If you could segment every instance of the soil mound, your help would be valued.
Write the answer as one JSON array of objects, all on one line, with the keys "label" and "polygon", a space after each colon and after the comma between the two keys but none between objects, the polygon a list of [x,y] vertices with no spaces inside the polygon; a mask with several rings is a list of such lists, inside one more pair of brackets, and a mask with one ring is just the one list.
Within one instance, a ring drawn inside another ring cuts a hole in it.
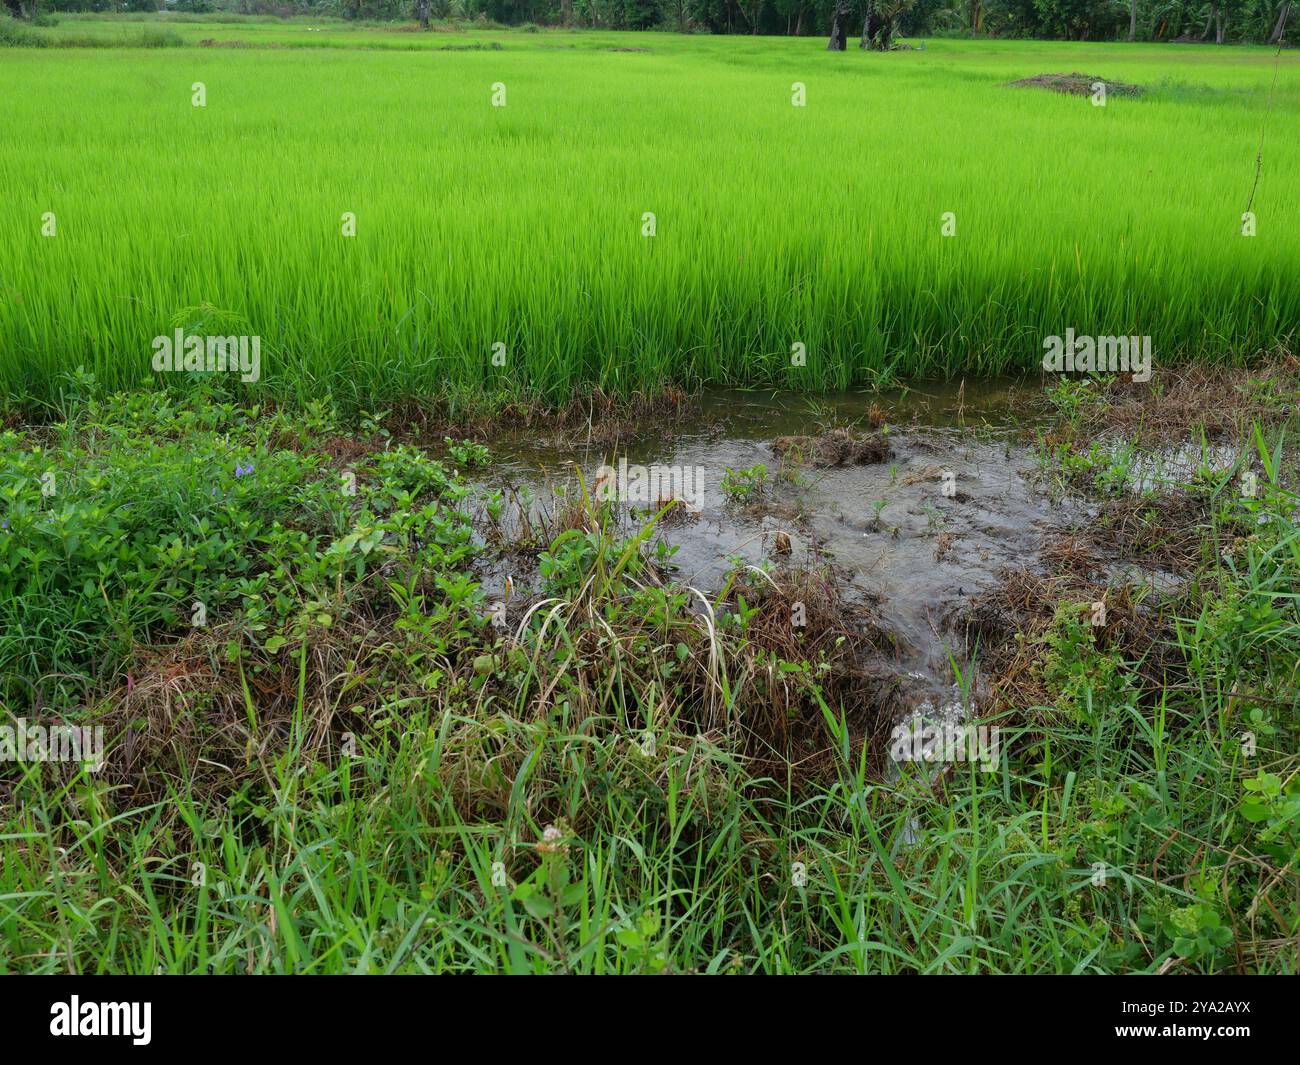
[{"label": "soil mound", "polygon": [[1105,85],[1106,93],[1124,96],[1140,96],[1144,91],[1143,87],[1078,72],[1070,73],[1048,73],[1012,82],[1011,85],[1022,87],[1037,87],[1060,93],[1083,96],[1091,95],[1094,91],[1093,86],[1099,82]]},{"label": "soil mound", "polygon": [[821,467],[882,463],[890,457],[891,449],[883,434],[863,434],[847,428],[836,428],[820,436],[781,436],[772,441],[772,449],[777,455],[808,462]]}]

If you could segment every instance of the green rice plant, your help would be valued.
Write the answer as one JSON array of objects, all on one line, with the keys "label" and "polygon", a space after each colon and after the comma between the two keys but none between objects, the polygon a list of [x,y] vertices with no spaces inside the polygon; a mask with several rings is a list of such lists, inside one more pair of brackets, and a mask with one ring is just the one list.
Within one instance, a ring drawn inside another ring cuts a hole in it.
[{"label": "green rice plant", "polygon": [[[104,388],[191,386],[191,376],[153,370],[151,344],[191,308],[216,308],[263,344],[261,379],[232,385],[242,397],[306,401],[327,390],[347,409],[458,395],[538,395],[561,400],[591,386],[622,394],[667,383],[760,383],[812,390],[909,377],[1036,370],[1047,334],[1151,335],[1156,369],[1190,359],[1239,361],[1294,342],[1300,307],[1300,212],[1283,177],[1300,167],[1297,58],[1281,57],[1275,106],[1265,114],[1273,57],[1261,49],[940,40],[922,52],[828,54],[817,40],[643,36],[644,53],[613,53],[629,35],[578,34],[574,50],[550,48],[547,35],[474,30],[469,43],[501,43],[501,50],[433,54],[437,37],[327,24],[318,35],[308,22],[174,24],[189,46],[218,35],[285,48],[166,48],[126,63],[113,49],[12,49],[0,69],[0,179],[9,192],[0,215],[0,393],[15,402],[51,401],[60,373],[85,364]],[[1145,95],[1106,103],[1006,85],[1018,77],[1055,69],[1085,69],[1151,87]],[[1268,121],[1255,237],[1241,235],[1259,130]],[[67,20],[46,32],[121,32],[113,20]],[[794,81],[807,85],[807,106],[791,106]],[[206,106],[192,106],[195,82],[203,82]],[[496,83],[506,86],[505,106],[492,106]],[[1165,86],[1203,85],[1190,97]],[[326,37],[339,47],[301,47]]]}]

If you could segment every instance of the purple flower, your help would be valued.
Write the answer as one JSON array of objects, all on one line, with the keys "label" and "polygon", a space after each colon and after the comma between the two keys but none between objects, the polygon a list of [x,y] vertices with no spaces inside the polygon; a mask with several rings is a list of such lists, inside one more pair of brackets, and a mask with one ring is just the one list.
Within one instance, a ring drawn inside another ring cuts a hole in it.
[{"label": "purple flower", "polygon": [[241,464],[237,464],[235,472],[236,478],[253,473],[255,469],[251,463],[246,468]]}]

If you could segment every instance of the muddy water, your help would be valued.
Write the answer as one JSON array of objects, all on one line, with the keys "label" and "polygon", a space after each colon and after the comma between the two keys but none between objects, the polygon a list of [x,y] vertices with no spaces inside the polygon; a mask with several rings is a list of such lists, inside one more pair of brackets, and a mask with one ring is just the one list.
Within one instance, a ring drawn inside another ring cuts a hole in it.
[{"label": "muddy water", "polygon": [[[717,591],[737,561],[758,565],[833,565],[845,599],[862,605],[897,644],[881,667],[894,671],[912,709],[945,716],[962,711],[950,659],[967,669],[966,650],[953,621],[972,596],[994,587],[1004,567],[1041,571],[1040,555],[1049,538],[1084,526],[1093,512],[1079,500],[1053,499],[1038,476],[1036,459],[1013,412],[1015,382],[990,381],[962,390],[949,386],[887,395],[826,395],[810,400],[748,392],[718,392],[704,396],[700,417],[684,428],[609,452],[574,441],[568,449],[518,437],[493,443],[494,467],[478,486],[479,495],[506,488],[534,520],[557,508],[556,492],[576,493],[578,468],[590,489],[602,464],[686,470],[684,486],[699,486],[698,513],[660,527],[659,537],[676,548],[674,579],[707,591]],[[784,464],[771,442],[782,435],[822,435],[831,423],[868,425],[875,406],[892,453],[883,463],[824,467]],[[536,575],[516,554],[493,561],[490,547],[482,574],[488,594],[498,595],[508,572],[520,591],[536,584]],[[739,503],[723,489],[727,470],[749,470],[759,464],[768,469],[762,501]],[[655,511],[656,497],[619,505],[629,530]]]}]

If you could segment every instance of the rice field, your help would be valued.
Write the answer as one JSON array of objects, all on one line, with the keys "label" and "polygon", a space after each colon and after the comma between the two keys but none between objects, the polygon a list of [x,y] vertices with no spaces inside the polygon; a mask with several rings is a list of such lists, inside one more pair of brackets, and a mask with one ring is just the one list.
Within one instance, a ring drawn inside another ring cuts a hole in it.
[{"label": "rice field", "polygon": [[[1030,370],[1040,364],[1045,335],[1150,335],[1156,364],[1244,359],[1293,343],[1300,306],[1300,212],[1292,181],[1300,165],[1300,59],[1285,53],[1276,65],[1268,49],[938,40],[898,54],[826,53],[823,40],[491,30],[421,34],[319,22],[170,22],[178,47],[5,48],[0,66],[0,351],[0,394],[16,402],[51,400],[64,374],[82,365],[107,389],[177,381],[153,370],[153,338],[180,330],[261,337],[261,373],[250,394],[302,400],[329,390],[345,405],[489,391],[560,398],[592,385],[622,393],[666,383],[758,383],[817,389],[911,377]],[[1071,70],[1146,86],[1144,96],[1091,99],[1007,86],[1008,81]],[[79,18],[45,31],[52,41],[126,43],[153,22]],[[1241,235],[1266,116],[1262,175],[1253,200],[1258,235]]]}]

